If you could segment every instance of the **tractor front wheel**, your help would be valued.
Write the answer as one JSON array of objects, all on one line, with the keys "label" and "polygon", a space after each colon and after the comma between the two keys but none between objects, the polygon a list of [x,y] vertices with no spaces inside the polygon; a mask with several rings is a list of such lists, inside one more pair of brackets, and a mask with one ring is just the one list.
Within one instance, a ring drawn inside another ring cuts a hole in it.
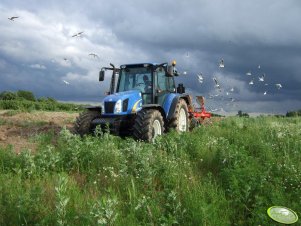
[{"label": "tractor front wheel", "polygon": [[76,134],[78,134],[81,136],[92,133],[92,129],[93,130],[91,122],[96,118],[100,116],[100,112],[96,111],[92,111],[91,110],[83,112],[77,117],[74,128]]},{"label": "tractor front wheel", "polygon": [[149,109],[144,109],[139,112],[138,112],[136,117],[135,122],[133,129],[133,134],[136,139],[140,140],[149,141],[149,142],[154,140],[157,136],[162,135],[164,131],[164,121],[162,115],[159,110]]}]

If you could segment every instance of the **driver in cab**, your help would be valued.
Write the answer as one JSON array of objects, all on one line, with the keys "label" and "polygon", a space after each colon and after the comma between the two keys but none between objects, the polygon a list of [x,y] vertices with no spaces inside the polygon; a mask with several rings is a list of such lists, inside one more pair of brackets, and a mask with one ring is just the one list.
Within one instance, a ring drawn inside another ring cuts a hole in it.
[{"label": "driver in cab", "polygon": [[151,92],[152,86],[151,81],[149,81],[149,79],[147,75],[145,75],[144,74],[143,79],[145,86],[145,88],[144,89],[146,93]]}]

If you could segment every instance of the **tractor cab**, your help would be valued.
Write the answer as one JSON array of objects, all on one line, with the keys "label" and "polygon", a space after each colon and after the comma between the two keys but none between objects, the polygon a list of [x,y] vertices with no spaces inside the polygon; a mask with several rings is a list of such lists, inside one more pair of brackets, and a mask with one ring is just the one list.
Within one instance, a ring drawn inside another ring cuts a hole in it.
[{"label": "tractor cab", "polygon": [[[108,68],[103,68],[100,73],[100,81],[103,81],[104,77],[104,70],[113,70],[110,90],[108,94],[120,93],[130,91],[136,91],[140,92],[142,99],[142,105],[153,104],[157,104],[162,105],[167,94],[176,93],[177,90],[175,85],[174,76],[178,76],[177,75],[175,67],[174,69],[175,63],[171,66],[166,63],[159,64],[146,63],[142,64],[133,64],[121,65],[119,69],[114,68],[116,67]],[[116,78],[118,74],[118,79],[116,88],[114,87]]]},{"label": "tractor cab", "polygon": [[164,98],[167,94],[176,92],[174,77],[168,73],[168,67],[167,62],[163,64],[144,64],[122,65],[120,68],[119,75],[119,79],[117,85],[116,92],[121,92],[131,90],[137,90],[141,92],[143,105],[152,104],[157,104],[162,105]]}]

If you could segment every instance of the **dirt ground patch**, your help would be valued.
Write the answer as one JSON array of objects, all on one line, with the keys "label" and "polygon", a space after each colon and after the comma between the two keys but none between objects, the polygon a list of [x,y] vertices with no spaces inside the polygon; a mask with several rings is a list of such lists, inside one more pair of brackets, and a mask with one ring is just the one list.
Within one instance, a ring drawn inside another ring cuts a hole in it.
[{"label": "dirt ground patch", "polygon": [[[75,120],[79,113],[55,112],[50,112],[36,111],[30,113],[26,112],[8,111],[0,110],[0,147],[7,147],[8,145],[12,145],[15,152],[19,153],[24,149],[36,150],[37,144],[31,139],[40,134],[51,132],[55,134],[59,133],[64,126],[71,131]],[[213,117],[209,119],[205,119],[201,124],[205,126],[209,126],[216,122],[217,122],[223,119],[219,117]]]},{"label": "dirt ground patch", "polygon": [[36,149],[36,145],[30,138],[42,133],[46,133],[52,131],[57,135],[65,125],[67,129],[72,129],[74,122],[79,113],[55,112],[49,112],[37,111],[29,113],[25,112],[4,111],[0,111],[0,147],[7,147],[8,145],[12,145],[14,150],[18,153],[24,149],[29,149],[33,151]]}]

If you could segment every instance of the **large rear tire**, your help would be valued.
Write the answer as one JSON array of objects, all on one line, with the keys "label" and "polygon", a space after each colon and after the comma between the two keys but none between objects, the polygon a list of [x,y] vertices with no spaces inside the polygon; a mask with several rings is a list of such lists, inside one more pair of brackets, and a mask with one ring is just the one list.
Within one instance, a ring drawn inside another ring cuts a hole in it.
[{"label": "large rear tire", "polygon": [[83,136],[86,134],[91,134],[93,131],[93,127],[91,123],[94,119],[100,116],[100,112],[98,111],[93,111],[89,110],[89,111],[82,112],[77,118],[75,123],[74,128],[75,133],[81,135],[79,136]]},{"label": "large rear tire", "polygon": [[136,139],[150,142],[152,141],[158,136],[162,135],[164,131],[164,121],[162,115],[159,110],[149,109],[144,109],[140,111],[137,114],[133,128],[133,135]]},{"label": "large rear tire", "polygon": [[168,127],[168,129],[174,129],[178,132],[184,132],[188,131],[189,127],[189,122],[188,109],[186,101],[183,99],[179,99],[179,100],[176,106],[175,112],[173,117],[170,121]]}]

